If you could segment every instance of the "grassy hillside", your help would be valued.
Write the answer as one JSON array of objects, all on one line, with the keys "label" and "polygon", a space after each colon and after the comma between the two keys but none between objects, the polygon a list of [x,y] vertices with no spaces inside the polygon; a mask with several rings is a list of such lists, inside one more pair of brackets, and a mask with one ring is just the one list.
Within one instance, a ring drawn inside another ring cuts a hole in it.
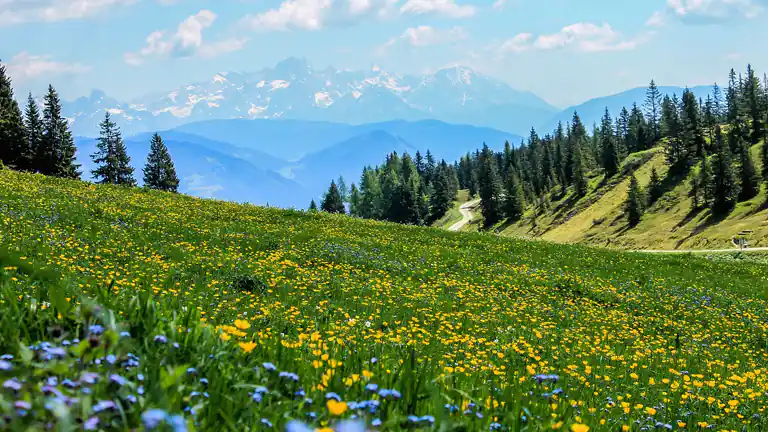
[{"label": "grassy hillside", "polygon": [[[620,174],[606,182],[602,174],[591,174],[590,187],[586,196],[577,199],[570,188],[563,196],[558,189],[548,195],[549,204],[534,213],[534,207],[530,205],[521,221],[513,223],[504,223],[492,228],[508,236],[536,238],[564,243],[580,243],[626,249],[721,249],[733,247],[732,238],[742,231],[753,231],[748,237],[749,245],[755,247],[768,246],[768,209],[764,184],[758,195],[752,199],[738,204],[735,210],[725,218],[714,218],[707,209],[691,213],[691,200],[688,196],[690,176],[696,175],[697,166],[688,175],[667,178],[667,169],[662,148],[631,154],[623,161]],[[665,194],[648,208],[642,222],[634,228],[628,225],[623,209],[629,185],[629,173],[634,171],[641,186],[647,189],[651,171],[654,166],[664,182]],[[759,164],[761,143],[751,148],[754,159]],[[483,226],[479,215],[467,229],[479,230]]]},{"label": "grassy hillside", "polygon": [[594,248],[380,223],[337,216],[271,209],[0,171],[0,430],[75,430],[281,430],[294,419],[310,425],[289,430],[342,430],[340,420],[356,418],[371,429],[392,430],[433,427],[437,430],[584,431],[648,430],[657,428],[761,431],[768,428],[765,394],[768,390],[768,270],[762,264],[616,252]]}]

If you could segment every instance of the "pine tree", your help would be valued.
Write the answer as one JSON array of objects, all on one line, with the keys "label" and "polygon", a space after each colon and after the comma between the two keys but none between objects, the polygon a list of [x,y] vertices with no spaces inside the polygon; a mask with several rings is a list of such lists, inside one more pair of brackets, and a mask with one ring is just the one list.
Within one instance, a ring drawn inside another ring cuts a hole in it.
[{"label": "pine tree", "polygon": [[492,151],[485,143],[481,153],[478,180],[479,178],[479,194],[481,199],[480,203],[486,226],[490,226],[501,220],[503,213],[503,205],[501,201],[502,189],[501,183],[499,179],[496,165]]},{"label": "pine tree", "polygon": [[651,132],[650,136],[652,144],[653,143],[657,142],[661,136],[660,122],[661,106],[662,101],[660,92],[657,87],[654,80],[651,80],[649,87],[646,93],[645,106],[645,113]]},{"label": "pine tree", "polygon": [[58,94],[53,87],[49,85],[48,92],[44,99],[44,107],[42,119],[43,123],[43,139],[35,158],[35,165],[40,173],[58,177],[80,179],[79,165],[75,161],[76,148],[66,119],[61,116],[61,104]]},{"label": "pine tree", "polygon": [[739,97],[739,88],[736,79],[735,71],[731,68],[729,75],[729,82],[726,91],[726,107],[725,120],[729,123],[734,122],[738,115],[740,102]]},{"label": "pine tree", "polygon": [[649,199],[650,203],[654,203],[656,201],[662,196],[663,192],[663,185],[655,166],[653,166],[651,172],[649,186]]},{"label": "pine tree", "polygon": [[691,211],[695,211],[699,209],[702,203],[701,193],[702,193],[699,176],[692,176],[690,179],[690,189],[687,195],[692,198],[692,202]]},{"label": "pine tree", "polygon": [[723,120],[723,105],[722,92],[719,86],[718,86],[716,82],[713,86],[712,98],[713,108],[713,112],[718,123]]},{"label": "pine tree", "polygon": [[101,130],[97,145],[97,151],[91,156],[97,167],[92,173],[97,183],[104,184],[112,184],[128,186],[135,186],[135,181],[133,177],[133,173],[134,169],[130,166],[130,159],[127,154],[127,150],[121,136],[120,129],[111,119],[111,114],[107,111],[104,119],[100,124]]},{"label": "pine tree", "polygon": [[343,202],[348,202],[348,191],[346,183],[343,177],[344,176],[339,176],[338,180],[337,181],[337,186],[338,190]]},{"label": "pine tree", "polygon": [[634,227],[640,222],[644,213],[645,203],[645,195],[636,177],[633,172],[630,179],[630,183],[627,198],[625,205],[625,209],[628,219],[629,225]]},{"label": "pine tree", "polygon": [[144,186],[148,188],[172,192],[177,192],[179,183],[174,164],[168,150],[159,134],[155,133],[151,140],[150,151],[143,172]]},{"label": "pine tree", "polygon": [[361,199],[361,195],[359,190],[354,182],[353,182],[350,187],[349,199],[350,207],[350,215],[355,216],[360,216],[360,208],[359,210]]},{"label": "pine tree", "polygon": [[368,167],[365,168],[361,177],[361,200],[358,211],[360,217],[371,219],[382,219],[382,192],[378,174],[375,170]]},{"label": "pine tree", "polygon": [[18,104],[14,97],[14,94],[10,77],[6,73],[6,67],[0,63],[0,159],[5,165],[18,169],[26,169],[29,164],[27,144],[22,114]]},{"label": "pine tree", "polygon": [[712,210],[714,214],[726,214],[734,208],[740,191],[737,177],[732,163],[730,150],[724,141],[721,137],[716,144],[716,152],[713,156],[713,161],[712,165],[713,169],[712,186],[713,197]]},{"label": "pine tree", "polygon": [[25,128],[27,145],[26,149],[28,153],[25,156],[26,163],[24,168],[33,172],[38,171],[38,167],[35,164],[35,158],[42,144],[44,136],[43,133],[43,125],[39,109],[36,102],[30,93],[28,97],[28,101],[25,112]]},{"label": "pine tree", "polygon": [[600,132],[600,142],[602,155],[601,156],[603,168],[605,169],[605,174],[606,178],[610,178],[617,173],[619,165],[619,158],[616,150],[613,132],[613,123],[607,107],[606,106],[602,122]]},{"label": "pine tree", "polygon": [[505,211],[507,218],[513,221],[517,221],[522,217],[525,207],[525,200],[522,185],[516,172],[513,170],[509,172],[508,179],[506,186],[506,194]]},{"label": "pine tree", "polygon": [[683,92],[681,115],[682,131],[682,143],[687,165],[691,165],[694,159],[702,157],[705,150],[705,142],[697,99],[691,91],[687,89]]},{"label": "pine tree", "polygon": [[710,207],[713,200],[714,190],[713,173],[706,155],[702,158],[699,170],[697,183],[698,187],[698,193],[701,197],[701,205],[705,207]]},{"label": "pine tree", "polygon": [[316,203],[314,199],[312,199],[310,203],[309,210],[311,212],[317,212],[318,210]]},{"label": "pine tree", "polygon": [[326,212],[330,213],[334,213],[345,214],[345,209],[344,204],[335,181],[332,181],[330,185],[329,189],[324,198],[321,204],[321,209]]},{"label": "pine tree", "polygon": [[443,170],[439,170],[435,174],[431,185],[433,189],[429,199],[430,215],[430,222],[440,218],[451,208],[455,195],[452,191],[449,179],[447,173]]},{"label": "pine tree", "polygon": [[760,177],[757,172],[754,162],[746,142],[742,140],[741,144],[742,148],[739,154],[740,162],[739,172],[740,184],[740,188],[739,201],[745,201],[754,197],[758,194],[760,186]]},{"label": "pine tree", "polygon": [[765,136],[764,111],[762,104],[762,91],[759,80],[755,75],[754,71],[750,65],[748,65],[747,74],[744,87],[744,97],[747,111],[751,126],[751,144],[755,145]]}]

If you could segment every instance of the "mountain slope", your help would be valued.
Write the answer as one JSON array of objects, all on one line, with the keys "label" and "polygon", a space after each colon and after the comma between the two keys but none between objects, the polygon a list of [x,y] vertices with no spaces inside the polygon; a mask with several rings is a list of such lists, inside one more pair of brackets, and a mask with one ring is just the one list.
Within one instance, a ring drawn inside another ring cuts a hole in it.
[{"label": "mountain slope", "polygon": [[164,93],[141,96],[129,102],[116,101],[100,91],[95,91],[89,96],[64,104],[64,115],[70,119],[73,131],[78,135],[95,136],[105,111],[109,110],[127,134],[168,129],[184,124],[205,120],[241,118],[254,119],[270,119],[283,118],[360,124],[393,120],[416,120],[432,118],[452,122],[494,127],[513,132],[526,131],[533,125],[539,124],[554,115],[558,110],[534,94],[516,90],[502,82],[462,67],[447,68],[430,75],[410,76],[391,73],[376,67],[366,71],[344,71],[331,68],[320,70],[312,68],[305,60],[289,58],[270,68],[252,73],[227,72],[217,74],[207,81],[188,84]]},{"label": "mountain slope", "polygon": [[[541,133],[549,133],[557,127],[558,122],[563,122],[564,125],[572,120],[574,111],[578,113],[584,125],[590,128],[595,123],[599,124],[607,107],[613,119],[617,117],[623,106],[630,110],[634,102],[642,109],[647,87],[639,87],[612,95],[591,99],[581,104],[567,108],[535,129]],[[689,88],[696,97],[704,99],[712,92],[712,86],[697,86]],[[676,94],[680,97],[685,88],[671,86],[659,86],[658,89],[662,96]]]}]

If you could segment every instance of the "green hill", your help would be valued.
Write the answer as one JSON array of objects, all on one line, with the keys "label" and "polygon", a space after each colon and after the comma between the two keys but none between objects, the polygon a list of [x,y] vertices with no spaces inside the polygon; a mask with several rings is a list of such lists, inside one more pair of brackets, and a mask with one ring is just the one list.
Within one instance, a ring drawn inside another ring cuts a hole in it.
[{"label": "green hill", "polygon": [[[733,237],[746,230],[749,247],[768,247],[768,209],[764,185],[756,197],[737,204],[735,210],[723,218],[714,218],[709,210],[691,211],[692,199],[688,196],[690,176],[695,175],[695,169],[685,176],[666,178],[668,167],[665,161],[662,147],[632,154],[624,160],[619,174],[606,183],[602,174],[590,173],[589,192],[578,200],[570,188],[563,197],[557,189],[546,196],[550,203],[543,207],[529,206],[522,220],[512,223],[503,222],[491,229],[509,236],[535,238],[563,243],[579,243],[626,249],[719,249],[734,248]],[[648,208],[640,224],[630,228],[623,208],[627,195],[630,173],[634,172],[641,186],[647,189],[653,167],[664,181],[665,194]],[[482,230],[483,222],[478,208],[473,222],[467,226],[467,230]],[[759,164],[762,143],[751,148],[754,160]]]},{"label": "green hill", "polygon": [[[261,430],[284,429],[293,419],[309,424],[289,430],[341,430],[340,421],[355,418],[374,429],[618,431],[664,428],[693,431],[702,429],[758,431],[767,428],[768,348],[768,274],[764,265],[634,253],[382,223],[332,215],[279,210],[113,186],[103,186],[1,170],[0,179],[0,430]],[[590,217],[612,216],[614,210],[608,206]],[[616,185],[601,196],[620,192]],[[656,163],[650,153],[642,164]],[[585,225],[573,216],[568,223]]]}]

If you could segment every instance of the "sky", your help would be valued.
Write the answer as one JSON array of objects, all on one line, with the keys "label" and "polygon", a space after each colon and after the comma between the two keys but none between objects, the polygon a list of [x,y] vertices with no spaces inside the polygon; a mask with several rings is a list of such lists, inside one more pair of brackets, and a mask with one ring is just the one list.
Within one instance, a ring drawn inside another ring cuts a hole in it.
[{"label": "sky", "polygon": [[730,67],[742,71],[749,62],[761,74],[768,69],[768,0],[283,0],[0,0],[0,56],[13,80],[17,95],[42,94],[50,83],[69,101],[99,88],[122,102],[210,79],[215,73],[231,71],[250,72],[269,67],[290,56],[306,58],[314,68],[365,69],[375,66],[402,74],[424,74],[458,64],[506,82],[515,89],[531,91],[557,107],[571,106],[589,99],[645,85],[653,78],[660,85],[690,86],[725,82]]}]

